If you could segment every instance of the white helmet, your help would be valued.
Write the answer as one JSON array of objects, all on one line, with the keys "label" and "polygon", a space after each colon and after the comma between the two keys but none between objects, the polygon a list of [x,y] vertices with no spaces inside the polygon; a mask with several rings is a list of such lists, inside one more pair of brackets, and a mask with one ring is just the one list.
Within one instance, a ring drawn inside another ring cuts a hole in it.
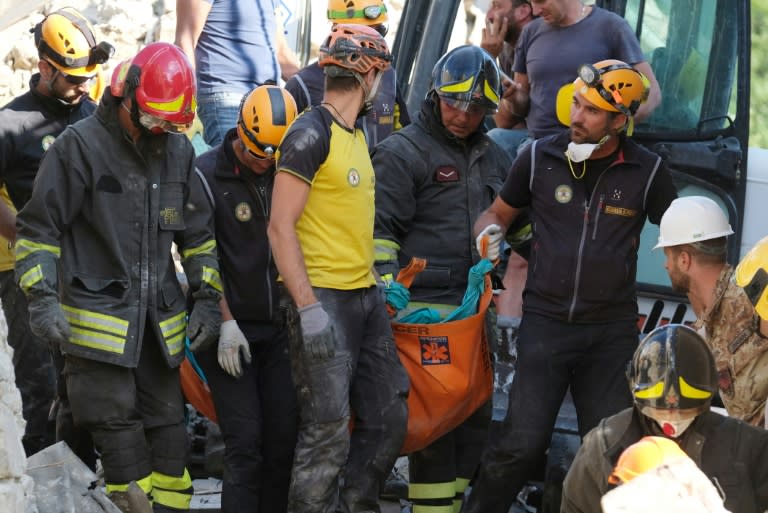
[{"label": "white helmet", "polygon": [[670,205],[662,217],[660,224],[660,231],[657,245],[652,249],[700,242],[730,235],[734,233],[725,214],[715,201],[707,197],[701,196],[690,196],[675,199]]}]

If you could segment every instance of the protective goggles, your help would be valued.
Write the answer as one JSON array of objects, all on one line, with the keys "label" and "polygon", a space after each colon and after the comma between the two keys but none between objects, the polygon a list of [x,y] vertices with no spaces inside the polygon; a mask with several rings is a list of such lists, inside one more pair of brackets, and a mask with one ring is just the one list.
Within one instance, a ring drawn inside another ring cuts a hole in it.
[{"label": "protective goggles", "polygon": [[70,75],[64,72],[60,71],[58,73],[63,77],[65,81],[71,85],[76,85],[74,86],[81,85],[93,81],[96,77],[95,75],[89,76],[84,76]]},{"label": "protective goggles", "polygon": [[139,122],[141,125],[152,133],[157,135],[165,132],[174,133],[184,133],[190,128],[192,123],[174,123],[157,117],[143,111],[139,110]]},{"label": "protective goggles", "polygon": [[327,18],[330,20],[345,20],[357,18],[358,19],[375,20],[387,12],[385,6],[381,5],[366,6],[362,9],[330,10],[327,11]]},{"label": "protective goggles", "polygon": [[599,69],[590,64],[582,64],[578,69],[578,77],[589,87],[595,89],[602,99],[622,113],[631,118],[632,114],[623,103],[623,98],[618,90],[609,91],[603,86],[602,75],[607,72],[620,69],[633,70],[631,67],[625,64],[615,64]]},{"label": "protective goggles", "polygon": [[438,95],[441,101],[452,108],[472,115],[483,114],[494,114],[498,109],[485,105],[481,100],[469,100],[471,101],[459,100],[446,96]]}]

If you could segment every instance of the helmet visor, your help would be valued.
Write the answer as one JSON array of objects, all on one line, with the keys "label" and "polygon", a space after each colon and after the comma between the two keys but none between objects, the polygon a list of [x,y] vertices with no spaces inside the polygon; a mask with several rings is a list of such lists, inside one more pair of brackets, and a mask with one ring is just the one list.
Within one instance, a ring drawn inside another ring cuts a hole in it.
[{"label": "helmet visor", "polygon": [[478,99],[473,99],[469,101],[461,100],[443,95],[438,95],[442,102],[454,109],[471,114],[494,114],[497,110],[495,107],[488,106],[488,103]]},{"label": "helmet visor", "polygon": [[160,118],[140,110],[139,113],[139,121],[142,126],[154,134],[158,134],[166,132],[173,133],[184,133],[191,127],[192,123],[174,123]]}]

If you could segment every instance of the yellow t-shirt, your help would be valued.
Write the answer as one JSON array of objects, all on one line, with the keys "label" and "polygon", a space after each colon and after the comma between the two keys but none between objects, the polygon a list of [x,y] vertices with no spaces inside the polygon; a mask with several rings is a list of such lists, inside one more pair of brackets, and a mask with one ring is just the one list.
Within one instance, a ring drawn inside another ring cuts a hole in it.
[{"label": "yellow t-shirt", "polygon": [[323,106],[307,110],[292,124],[281,143],[277,156],[277,168],[279,172],[288,172],[312,185],[309,197],[296,227],[310,282],[313,286],[344,290],[369,287],[375,284],[372,269],[374,258],[373,234],[375,177],[363,132],[359,128],[351,131],[339,125]]},{"label": "yellow t-shirt", "polygon": [[[15,256],[14,249],[10,248],[8,240],[0,236],[0,271],[6,271],[14,269],[15,261]],[[0,198],[15,214],[16,210],[10,199],[5,185],[0,186]]]}]

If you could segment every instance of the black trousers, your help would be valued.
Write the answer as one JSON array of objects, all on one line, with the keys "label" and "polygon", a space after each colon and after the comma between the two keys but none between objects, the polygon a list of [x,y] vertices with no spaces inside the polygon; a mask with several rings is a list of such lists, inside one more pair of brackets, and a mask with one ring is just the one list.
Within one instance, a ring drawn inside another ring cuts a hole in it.
[{"label": "black trousers", "polygon": [[627,321],[599,324],[573,324],[526,312],[519,330],[517,370],[510,390],[507,414],[500,430],[492,435],[488,446],[484,452],[476,481],[462,511],[476,513],[507,513],[517,494],[529,478],[531,468],[539,466],[549,445],[557,415],[566,391],[570,387],[576,409],[580,433],[582,437],[603,418],[614,414],[632,405],[632,401],[626,377],[627,364],[638,344],[638,332],[635,322]]},{"label": "black trousers", "polygon": [[285,513],[287,509],[288,492],[298,428],[298,414],[296,396],[291,375],[287,331],[279,326],[243,322],[238,324],[250,344],[252,362],[249,366],[243,361],[243,375],[237,379],[224,372],[218,364],[216,346],[198,355],[197,359],[208,380],[225,445],[222,503],[222,513]]}]

